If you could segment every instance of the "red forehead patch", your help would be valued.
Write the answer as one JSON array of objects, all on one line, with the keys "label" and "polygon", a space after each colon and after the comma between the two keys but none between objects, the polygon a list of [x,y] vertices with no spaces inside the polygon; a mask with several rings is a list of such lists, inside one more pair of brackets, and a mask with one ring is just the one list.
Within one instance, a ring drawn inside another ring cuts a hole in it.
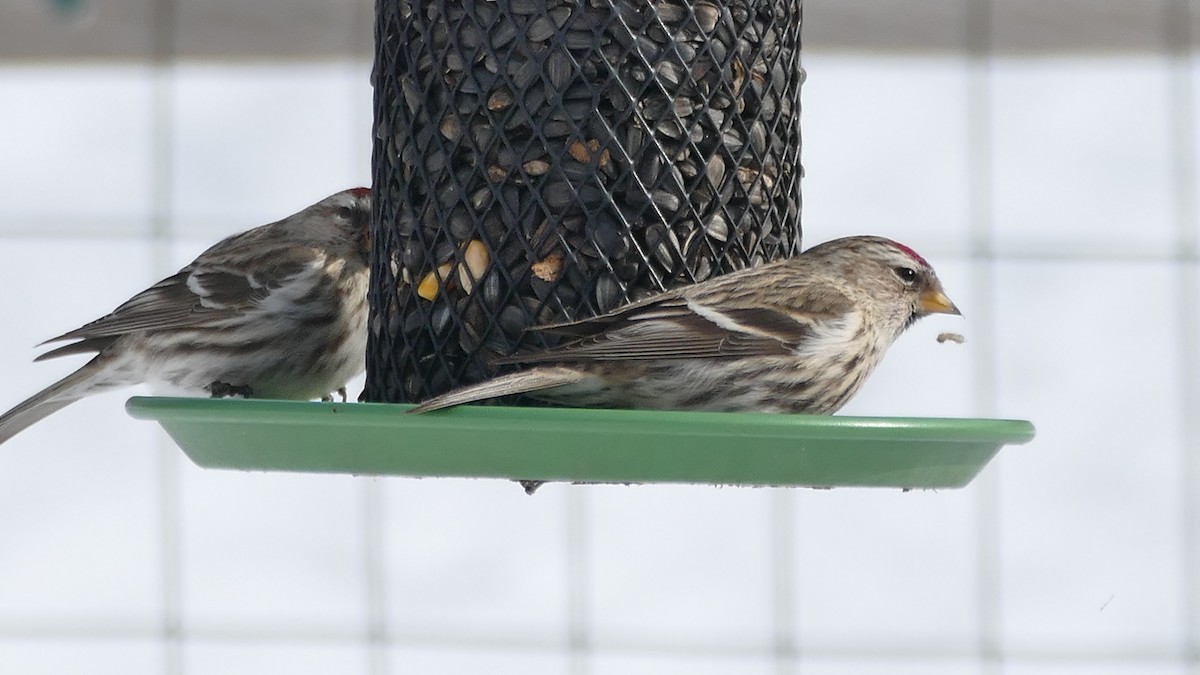
[{"label": "red forehead patch", "polygon": [[370,188],[362,187],[355,188],[348,190],[352,195],[356,197],[361,197],[366,196],[370,194]]},{"label": "red forehead patch", "polygon": [[892,244],[901,251],[922,265],[922,266],[929,267],[929,263],[920,255],[916,251],[905,245],[898,242],[892,241]]}]

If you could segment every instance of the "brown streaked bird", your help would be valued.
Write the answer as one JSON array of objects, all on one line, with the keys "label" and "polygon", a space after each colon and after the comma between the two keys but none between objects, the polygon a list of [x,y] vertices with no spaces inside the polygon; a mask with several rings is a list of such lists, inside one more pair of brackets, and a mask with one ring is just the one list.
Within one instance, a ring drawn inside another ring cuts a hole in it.
[{"label": "brown streaked bird", "polygon": [[641,409],[826,414],[836,412],[855,395],[899,335],[921,317],[936,313],[959,315],[929,263],[911,248],[880,236],[853,236],[823,243],[792,258],[733,273],[637,301],[602,316],[538,329],[571,338],[555,348],[496,359],[496,364],[522,364],[530,367],[434,397],[409,410],[420,413],[505,395],[524,394],[567,406]]},{"label": "brown streaked bird", "polygon": [[96,353],[88,363],[0,416],[0,443],[48,415],[87,395],[145,382],[199,394],[306,400],[344,391],[345,383],[365,368],[369,232],[371,197],[367,187],[341,191],[287,218],[227,238],[211,247],[180,271],[141,292],[104,317],[46,342],[75,341],[38,356],[38,360],[73,354]]}]

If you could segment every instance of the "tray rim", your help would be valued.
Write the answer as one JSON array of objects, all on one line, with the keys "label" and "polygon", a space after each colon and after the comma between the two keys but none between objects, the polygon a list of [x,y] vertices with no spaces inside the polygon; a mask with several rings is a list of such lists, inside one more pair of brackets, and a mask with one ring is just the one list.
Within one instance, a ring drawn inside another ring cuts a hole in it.
[{"label": "tray rim", "polygon": [[429,428],[498,425],[504,427],[531,424],[603,425],[621,423],[654,426],[638,430],[642,433],[676,434],[680,430],[663,426],[677,423],[694,433],[740,433],[748,429],[757,430],[764,436],[849,439],[1022,444],[1031,441],[1037,432],[1033,424],[1027,420],[996,418],[783,415],[762,413],[739,413],[496,406],[464,406],[418,415],[406,414],[411,404],[287,401],[259,399],[208,399],[202,398],[135,396],[126,401],[126,412],[136,419],[159,421],[200,421],[246,423],[257,417],[297,423]]}]

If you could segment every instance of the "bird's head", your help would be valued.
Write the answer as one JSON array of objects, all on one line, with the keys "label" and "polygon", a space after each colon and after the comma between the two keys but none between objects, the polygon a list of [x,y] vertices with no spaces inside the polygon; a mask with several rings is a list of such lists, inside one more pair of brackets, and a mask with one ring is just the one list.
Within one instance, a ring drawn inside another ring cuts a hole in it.
[{"label": "bird's head", "polygon": [[805,252],[805,256],[828,268],[848,285],[847,293],[857,296],[877,309],[877,313],[899,321],[903,328],[909,326],[919,318],[936,313],[961,315],[960,311],[945,293],[935,271],[925,258],[908,246],[883,237],[871,236],[855,236],[825,242]]},{"label": "bird's head", "polygon": [[341,191],[326,198],[306,209],[314,217],[303,219],[304,223],[315,228],[311,234],[314,239],[326,239],[330,242],[351,242],[365,257],[370,251],[371,189],[363,187],[359,187]]}]

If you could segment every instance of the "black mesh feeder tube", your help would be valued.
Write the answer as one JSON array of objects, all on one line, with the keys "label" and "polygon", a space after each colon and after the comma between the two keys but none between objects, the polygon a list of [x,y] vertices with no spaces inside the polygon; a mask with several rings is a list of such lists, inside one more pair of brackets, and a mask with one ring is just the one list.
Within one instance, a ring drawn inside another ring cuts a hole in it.
[{"label": "black mesh feeder tube", "polygon": [[366,401],[413,402],[495,374],[488,357],[546,344],[531,326],[592,316],[657,291],[792,255],[800,250],[800,93],[801,1],[498,0],[378,0],[376,36],[372,316]]}]

